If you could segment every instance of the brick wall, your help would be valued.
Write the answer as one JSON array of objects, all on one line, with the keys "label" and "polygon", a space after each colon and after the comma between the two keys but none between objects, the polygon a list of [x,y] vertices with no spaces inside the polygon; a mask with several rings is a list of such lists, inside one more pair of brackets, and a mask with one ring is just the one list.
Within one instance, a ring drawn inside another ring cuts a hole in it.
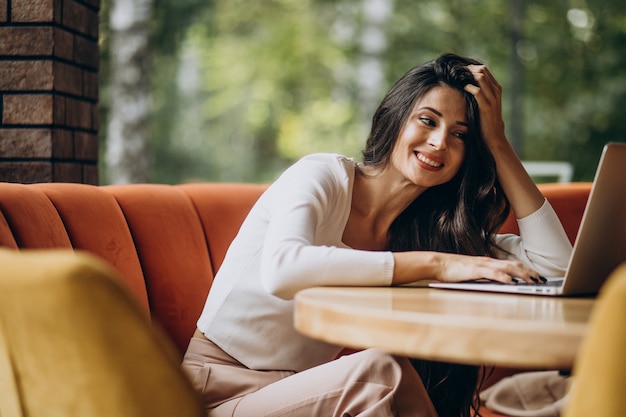
[{"label": "brick wall", "polygon": [[101,0],[0,0],[0,181],[28,183],[41,182],[74,182],[98,184],[98,72],[99,60],[98,37],[98,13]]}]

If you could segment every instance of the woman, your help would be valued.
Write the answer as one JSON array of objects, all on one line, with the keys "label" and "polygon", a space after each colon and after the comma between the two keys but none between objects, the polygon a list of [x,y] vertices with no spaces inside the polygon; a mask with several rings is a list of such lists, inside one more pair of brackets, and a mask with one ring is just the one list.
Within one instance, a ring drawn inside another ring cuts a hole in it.
[{"label": "woman", "polygon": [[[308,155],[288,169],[260,198],[241,227],[216,277],[182,365],[204,396],[208,416],[467,416],[476,400],[477,369],[401,358],[371,348],[334,360],[343,348],[310,339],[296,332],[292,326],[293,296],[301,289],[318,285],[390,286],[426,279],[456,281],[486,278],[510,284],[515,276],[527,282],[539,281],[541,275],[562,275],[572,248],[554,212],[525,171],[506,139],[501,114],[501,88],[487,69],[478,62],[448,54],[409,71],[389,91],[375,113],[362,164],[337,154]],[[511,207],[519,221],[521,237],[496,234]]]}]

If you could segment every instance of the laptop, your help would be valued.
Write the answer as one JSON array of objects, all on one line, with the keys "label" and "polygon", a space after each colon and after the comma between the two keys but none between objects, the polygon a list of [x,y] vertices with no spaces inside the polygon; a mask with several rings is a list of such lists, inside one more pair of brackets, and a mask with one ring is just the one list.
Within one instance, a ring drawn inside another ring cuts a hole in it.
[{"label": "laptop", "polygon": [[504,284],[486,280],[470,281],[451,283],[431,282],[428,287],[448,289],[524,294],[566,296],[595,295],[612,271],[620,264],[626,261],[626,143],[608,143],[604,147],[581,222],[570,259],[564,277],[547,277],[548,282],[541,284]]}]

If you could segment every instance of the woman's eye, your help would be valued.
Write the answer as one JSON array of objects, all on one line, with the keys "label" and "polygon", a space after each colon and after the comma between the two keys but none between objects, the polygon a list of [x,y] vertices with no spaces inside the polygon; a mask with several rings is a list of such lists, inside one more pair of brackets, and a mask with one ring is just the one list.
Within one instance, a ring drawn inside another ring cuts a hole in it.
[{"label": "woman's eye", "polygon": [[429,126],[434,126],[435,124],[433,120],[427,117],[420,117],[419,120],[425,124]]},{"label": "woman's eye", "polygon": [[455,136],[463,140],[465,140],[467,136],[467,133],[465,132],[455,132],[454,135]]}]

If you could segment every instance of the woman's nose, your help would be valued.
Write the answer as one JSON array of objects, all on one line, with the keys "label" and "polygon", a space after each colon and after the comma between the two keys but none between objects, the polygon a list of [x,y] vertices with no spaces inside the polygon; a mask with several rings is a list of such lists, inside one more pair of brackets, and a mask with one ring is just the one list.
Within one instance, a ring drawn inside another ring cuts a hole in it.
[{"label": "woman's nose", "polygon": [[431,132],[428,141],[429,145],[438,150],[445,150],[447,146],[447,136],[446,132],[442,129],[438,129]]}]

